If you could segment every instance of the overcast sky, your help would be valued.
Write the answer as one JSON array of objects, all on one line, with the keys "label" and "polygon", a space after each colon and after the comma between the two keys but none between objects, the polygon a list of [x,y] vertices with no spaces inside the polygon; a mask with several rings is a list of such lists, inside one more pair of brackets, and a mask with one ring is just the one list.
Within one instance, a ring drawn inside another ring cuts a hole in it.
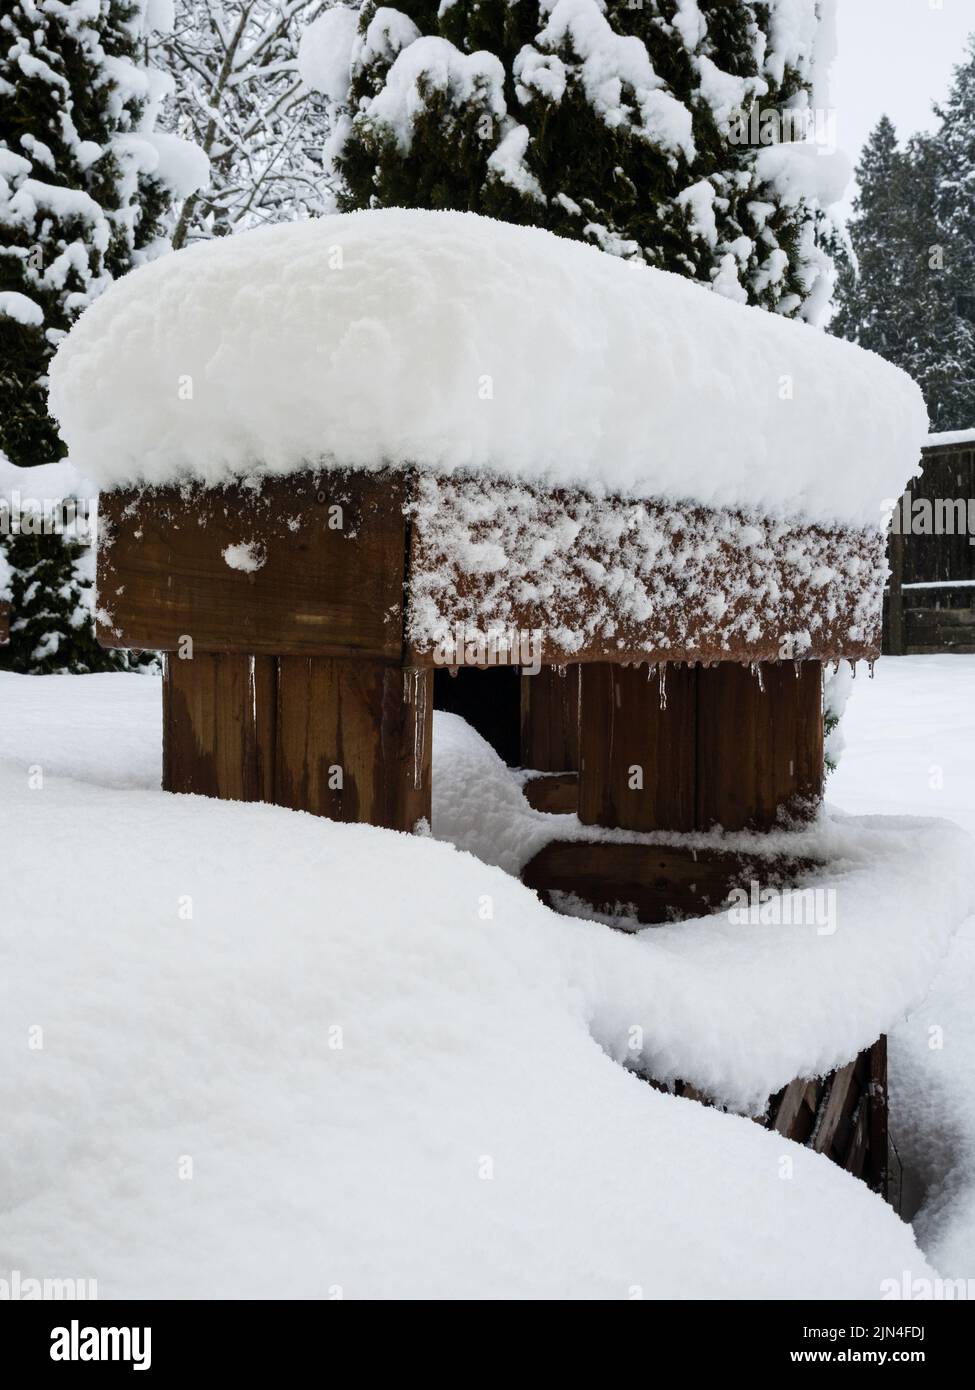
[{"label": "overcast sky", "polygon": [[831,71],[831,100],[837,114],[837,142],[856,162],[863,142],[883,112],[889,115],[902,139],[917,130],[930,128],[934,121],[931,102],[945,98],[953,68],[962,58],[967,34],[975,32],[975,0],[874,0],[837,0],[838,55]]}]

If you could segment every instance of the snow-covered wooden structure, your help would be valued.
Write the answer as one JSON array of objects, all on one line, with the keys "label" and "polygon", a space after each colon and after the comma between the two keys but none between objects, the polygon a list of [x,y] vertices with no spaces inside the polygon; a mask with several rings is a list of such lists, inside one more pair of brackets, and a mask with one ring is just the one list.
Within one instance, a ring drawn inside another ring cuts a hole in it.
[{"label": "snow-covered wooden structure", "polygon": [[[376,472],[317,472],[266,481],[259,492],[238,484],[215,491],[199,485],[114,490],[102,495],[98,633],[103,644],[165,651],[164,781],[169,790],[259,800],[406,831],[431,815],[432,674],[437,665],[487,664],[494,658],[537,661],[551,672],[573,662],[580,715],[579,815],[591,825],[643,832],[762,829],[815,812],[823,781],[821,669],[826,660],[873,658],[879,651],[880,535],[758,522],[732,513],[621,501],[476,479],[442,481],[399,469]],[[649,858],[626,845],[596,839],[589,848],[552,842],[525,872],[532,887],[572,891],[595,902],[632,902],[648,922],[720,904],[742,864],[672,847]],[[622,563],[638,573],[648,536],[658,537],[653,582],[678,593],[686,536],[720,536],[696,568],[678,612],[635,617],[618,598]],[[478,572],[468,559],[498,541],[507,555],[539,551],[546,559],[509,577]],[[539,596],[552,553],[543,538],[569,522],[578,537],[554,596]],[[742,532],[761,560],[760,591],[778,596],[762,625],[740,579]],[[492,650],[476,635],[492,632],[508,647]],[[799,575],[786,558],[797,549],[808,558]],[[825,570],[835,577],[816,588],[812,576]],[[613,532],[612,546],[600,542],[600,526]],[[517,644],[534,633],[538,651]],[[797,633],[815,633],[797,651]]]},{"label": "snow-covered wooden structure", "polygon": [[[407,831],[431,816],[432,670],[502,662],[547,673],[523,677],[525,744],[530,750],[571,719],[579,730],[578,770],[555,793],[600,831],[687,833],[768,828],[816,809],[822,789],[821,666],[878,655],[885,566],[883,499],[896,494],[914,465],[926,418],[917,388],[899,371],[846,343],[548,234],[467,215],[377,211],[259,233],[153,264],[100,300],[57,355],[51,396],[78,465],[102,483],[98,624],[103,643],[165,651],[165,785],[174,790],[255,799]],[[539,891],[570,890],[594,902],[630,901],[648,922],[723,901],[733,865],[675,846],[635,872],[632,852],[600,834],[585,851],[548,846],[525,873]]]},{"label": "snow-covered wooden structure", "polygon": [[[129,275],[94,305],[57,353],[51,397],[77,466],[101,482],[97,631],[104,644],[164,651],[164,785],[171,790],[259,801],[408,832],[431,819],[432,677],[437,667],[521,666],[526,746],[557,758],[571,723],[578,729],[578,770],[553,783],[552,810],[575,806],[592,839],[553,837],[525,866],[522,879],[553,903],[568,897],[655,923],[718,909],[738,885],[793,886],[817,866],[782,849],[782,836],[716,848],[713,831],[764,832],[815,814],[823,784],[822,671],[825,663],[878,656],[886,563],[884,499],[897,495],[915,464],[926,418],[919,391],[900,371],[847,343],[548,234],[467,215],[396,212],[358,214],[277,228],[196,248]],[[848,1128],[852,1170],[866,1166],[866,1117],[850,1130],[859,1077],[870,1094],[871,1062],[851,1064],[842,1091],[796,1082],[769,1114],[785,1133],[822,1104]]]}]

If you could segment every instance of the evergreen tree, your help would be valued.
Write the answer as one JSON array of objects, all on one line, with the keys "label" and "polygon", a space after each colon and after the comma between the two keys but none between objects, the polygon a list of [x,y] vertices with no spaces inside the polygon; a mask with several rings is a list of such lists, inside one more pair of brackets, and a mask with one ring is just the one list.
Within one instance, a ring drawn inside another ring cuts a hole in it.
[{"label": "evergreen tree", "polygon": [[958,69],[947,104],[936,110],[940,124],[933,134],[915,136],[900,150],[892,123],[884,116],[866,143],[857,170],[859,189],[848,231],[854,260],[838,258],[837,311],[831,330],[880,354],[910,373],[922,388],[934,431],[975,426],[975,42],[967,62]]},{"label": "evergreen tree", "polygon": [[930,387],[932,424],[937,431],[975,427],[975,34],[970,38],[967,60],[955,70],[953,85],[945,105],[935,108],[940,124],[935,138],[937,151],[935,209],[944,255],[940,352],[932,355],[938,367]]},{"label": "evergreen tree", "polygon": [[789,143],[810,110],[818,13],[815,0],[785,0],[791,24],[772,22],[784,4],[729,0],[506,0],[403,0],[395,10],[367,0],[356,6],[336,6],[307,30],[300,61],[307,80],[329,98],[334,128],[328,152],[337,174],[340,207],[399,206],[466,209],[591,242],[607,251],[701,280],[728,296],[786,314],[821,319],[830,298],[833,268],[823,248],[824,207],[836,193],[836,161],[820,151]]},{"label": "evergreen tree", "polygon": [[837,311],[831,326],[834,332],[896,362],[906,350],[903,316],[906,310],[904,287],[911,277],[909,267],[912,233],[910,216],[912,165],[899,147],[895,126],[885,114],[867,139],[857,167],[858,190],[848,230],[853,257],[837,257],[839,268],[836,291]]},{"label": "evergreen tree", "polygon": [[[162,76],[139,63],[145,28],[144,0],[58,0],[58,4],[13,0],[0,17],[0,380],[0,450],[13,464],[26,468],[62,457],[64,449],[46,406],[47,367],[57,343],[88,303],[135,263],[167,249],[168,214],[174,195],[189,190],[188,144],[153,132],[156,111],[168,88]],[[54,535],[0,539],[14,572],[13,643],[0,653],[0,663],[31,670],[28,652],[38,652],[37,669],[54,660],[60,669],[115,667],[125,658],[95,648],[86,604],[75,610],[69,604],[84,597],[85,585],[79,582],[77,545]],[[45,625],[49,640],[33,643],[36,624]],[[62,623],[56,643],[51,635],[54,619]]]},{"label": "evergreen tree", "polygon": [[0,647],[0,664],[3,668],[26,674],[97,671],[119,669],[153,660],[142,655],[102,651],[96,642],[91,619],[94,551],[89,543],[72,535],[53,535],[29,528],[8,537],[0,548],[0,567],[7,566],[0,596],[11,602],[12,614],[9,646]]}]

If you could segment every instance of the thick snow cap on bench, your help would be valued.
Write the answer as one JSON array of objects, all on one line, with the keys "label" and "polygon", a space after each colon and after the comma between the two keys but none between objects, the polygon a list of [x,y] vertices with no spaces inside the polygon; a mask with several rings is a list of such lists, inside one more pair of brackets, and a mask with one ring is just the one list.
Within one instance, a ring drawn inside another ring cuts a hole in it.
[{"label": "thick snow cap on bench", "polygon": [[928,424],[921,394],[910,378],[878,357],[808,326],[730,301],[700,285],[538,230],[455,212],[379,209],[278,226],[204,243],[146,265],[117,282],[87,310],[57,351],[51,373],[51,406],[76,467],[103,487],[194,478],[214,485],[239,476],[289,473],[308,466],[368,468],[407,463],[445,474],[471,468],[532,483],[850,525],[875,525],[917,467]]}]

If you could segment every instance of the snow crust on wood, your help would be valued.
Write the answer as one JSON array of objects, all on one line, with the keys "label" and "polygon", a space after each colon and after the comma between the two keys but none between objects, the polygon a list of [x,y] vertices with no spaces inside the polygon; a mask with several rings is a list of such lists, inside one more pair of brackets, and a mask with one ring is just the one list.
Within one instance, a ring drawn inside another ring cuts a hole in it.
[{"label": "snow crust on wood", "polygon": [[543,635],[546,652],[564,660],[595,646],[673,654],[672,659],[720,659],[726,652],[770,659],[879,654],[882,602],[887,570],[884,533],[877,527],[839,531],[770,520],[760,515],[644,503],[595,501],[584,494],[560,495],[555,501],[529,487],[487,479],[425,477],[420,477],[412,509],[414,557],[411,563],[407,634],[418,653],[439,645],[459,627],[472,633],[536,627]]},{"label": "snow crust on wood", "polygon": [[473,468],[526,482],[857,525],[874,524],[916,468],[928,422],[919,389],[906,375],[871,353],[802,325],[727,300],[683,279],[544,232],[462,213],[374,210],[267,228],[202,244],[138,269],[107,289],[60,345],[51,370],[51,405],[76,466],[104,487],[195,478],[216,486],[232,477],[286,474],[307,466],[375,468],[402,462],[442,474]]},{"label": "snow crust on wood", "polygon": [[[669,1055],[657,1040],[671,1039],[673,1064],[719,1054],[735,1023],[742,1037],[721,1065],[745,1067],[757,1045],[784,1067],[797,1054],[812,969],[813,1011],[835,985],[835,1047],[855,1032],[834,953],[844,938],[869,949],[881,925],[893,935],[894,963],[864,975],[873,1005],[893,988],[912,921],[919,991],[927,952],[935,950],[958,888],[943,836],[926,886],[898,899],[911,855],[882,856],[883,872],[852,866],[851,915],[837,935],[787,949],[780,931],[710,932],[705,922],[634,938],[547,911],[516,879],[444,844],[259,806],[164,795],[158,791],[158,683],[141,677],[0,678],[4,709],[17,710],[13,747],[0,730],[0,828],[12,863],[0,925],[0,1008],[14,1046],[0,1075],[4,1114],[31,1113],[33,1124],[5,1126],[0,1153],[8,1179],[0,1228],[4,1256],[23,1273],[79,1271],[99,1281],[99,1296],[319,1296],[339,1284],[347,1297],[619,1297],[764,1297],[878,1297],[883,1279],[933,1274],[893,1211],[825,1159],[745,1120],[657,1093],[628,1073],[626,1040],[643,1027],[656,1063]],[[72,844],[74,895],[37,895],[50,873],[52,845]],[[786,998],[756,1009],[762,964],[784,982]],[[43,798],[29,790],[23,767],[39,761],[46,771]],[[606,1181],[638,1153],[641,1181]],[[193,1182],[179,1182],[182,1155],[193,1156]],[[784,1150],[795,1162],[795,1181],[780,1180]],[[24,1045],[40,1021],[44,1051]]]}]

